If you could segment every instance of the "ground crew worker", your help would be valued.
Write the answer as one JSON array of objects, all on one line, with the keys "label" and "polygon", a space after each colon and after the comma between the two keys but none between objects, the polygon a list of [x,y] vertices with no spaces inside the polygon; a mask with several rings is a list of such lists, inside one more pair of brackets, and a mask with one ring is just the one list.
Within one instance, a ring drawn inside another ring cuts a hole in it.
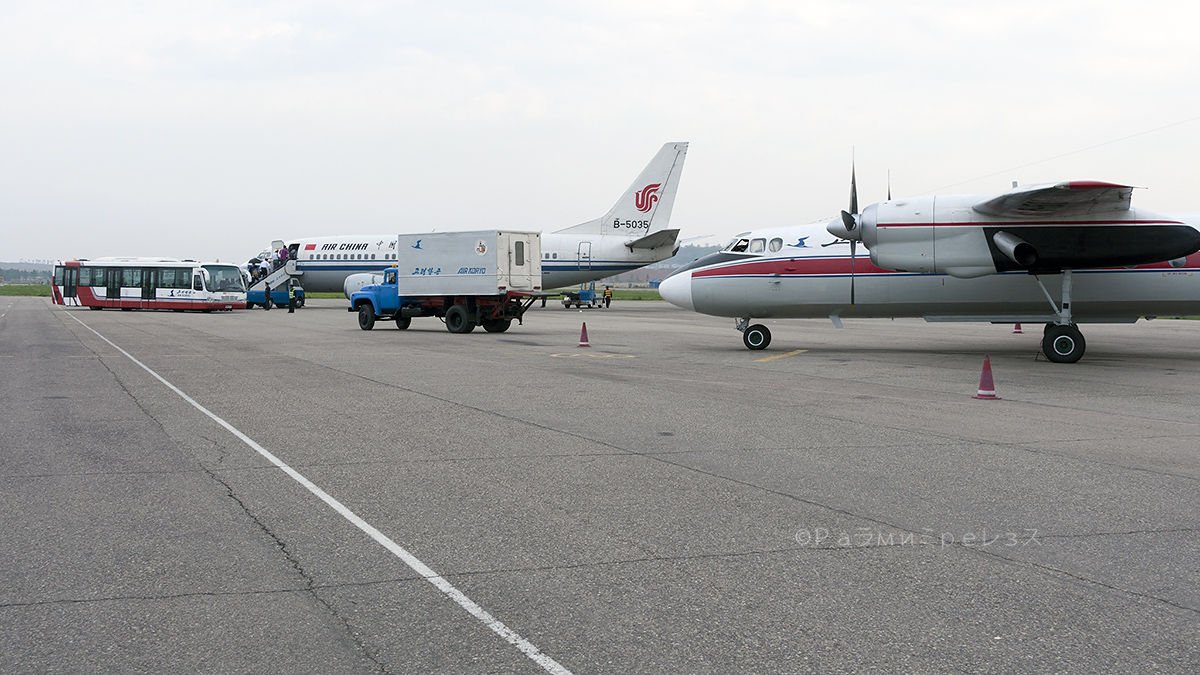
[{"label": "ground crew worker", "polygon": [[270,311],[272,303],[271,294],[271,286],[267,283],[264,290],[264,309]]},{"label": "ground crew worker", "polygon": [[293,278],[288,285],[288,313],[294,313],[296,305],[296,282]]},{"label": "ground crew worker", "polygon": [[603,296],[604,304],[606,309],[610,307],[612,299],[612,290],[611,286],[606,285],[603,292]]}]

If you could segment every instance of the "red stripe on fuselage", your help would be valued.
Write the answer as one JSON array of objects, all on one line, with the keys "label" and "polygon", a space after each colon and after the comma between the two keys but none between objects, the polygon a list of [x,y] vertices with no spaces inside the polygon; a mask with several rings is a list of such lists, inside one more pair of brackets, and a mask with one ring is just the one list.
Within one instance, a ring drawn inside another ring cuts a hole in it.
[{"label": "red stripe on fuselage", "polygon": [[1145,225],[1156,224],[1187,225],[1183,222],[1175,220],[1098,220],[1076,221],[1050,220],[1023,220],[1021,221],[978,221],[956,222],[915,222],[877,223],[876,228],[916,227],[1013,227],[1055,225],[1062,226],[1085,225]]},{"label": "red stripe on fuselage", "polygon": [[[692,273],[693,278],[713,276],[746,275],[779,276],[851,274],[850,257],[840,258],[813,258],[775,259],[738,263],[726,266],[699,270]],[[890,274],[896,271],[877,267],[870,260],[869,256],[857,256],[854,260],[853,271],[856,275],[863,274]]]},{"label": "red stripe on fuselage", "polygon": [[[850,257],[839,257],[837,258],[811,258],[773,259],[743,262],[720,267],[697,270],[691,273],[693,278],[732,276],[795,276],[818,275],[847,275],[851,273]],[[1183,267],[1173,267],[1167,261],[1136,266],[1128,269],[1148,270],[1157,269],[1165,271],[1197,271],[1200,267],[1200,252],[1186,257]],[[868,256],[859,256],[854,259],[853,274],[861,275],[912,274],[878,267],[871,262]],[[1123,270],[1127,268],[1092,268],[1099,269]]]}]

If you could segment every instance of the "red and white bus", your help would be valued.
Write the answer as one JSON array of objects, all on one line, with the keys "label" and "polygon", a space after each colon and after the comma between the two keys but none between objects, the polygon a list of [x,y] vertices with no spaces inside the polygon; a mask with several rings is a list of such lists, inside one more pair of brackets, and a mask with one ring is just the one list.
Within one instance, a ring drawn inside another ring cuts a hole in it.
[{"label": "red and white bus", "polygon": [[194,261],[163,258],[100,258],[91,260],[71,260],[57,263],[54,268],[52,292],[54,304],[70,306],[84,306],[97,310],[106,308],[192,310],[204,311],[244,309],[246,305],[246,285],[241,269],[236,265],[221,263],[199,263]]}]

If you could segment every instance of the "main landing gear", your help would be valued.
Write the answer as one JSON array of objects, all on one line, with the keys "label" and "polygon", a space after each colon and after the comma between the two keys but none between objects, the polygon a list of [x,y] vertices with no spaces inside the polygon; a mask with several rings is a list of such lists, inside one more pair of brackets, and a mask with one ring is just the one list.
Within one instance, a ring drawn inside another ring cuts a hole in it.
[{"label": "main landing gear", "polygon": [[1075,324],[1063,325],[1048,323],[1045,328],[1042,344],[1042,351],[1049,361],[1060,363],[1075,363],[1082,357],[1086,348],[1086,342],[1082,334]]},{"label": "main landing gear", "polygon": [[750,318],[748,317],[737,320],[735,327],[743,333],[743,342],[746,347],[751,350],[761,350],[766,348],[771,342],[771,333],[766,326],[759,324],[749,325]]},{"label": "main landing gear", "polygon": [[1042,341],[1042,350],[1047,359],[1056,363],[1075,363],[1081,359],[1086,349],[1086,341],[1076,324],[1072,322],[1071,309],[1071,299],[1072,283],[1071,270],[1062,270],[1062,306],[1058,306],[1039,278],[1034,275],[1058,320],[1046,324]]}]

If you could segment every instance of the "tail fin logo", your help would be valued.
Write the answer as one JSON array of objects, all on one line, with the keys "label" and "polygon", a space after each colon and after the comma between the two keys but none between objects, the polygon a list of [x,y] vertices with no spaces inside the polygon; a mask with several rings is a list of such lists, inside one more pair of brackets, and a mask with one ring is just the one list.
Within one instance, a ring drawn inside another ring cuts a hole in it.
[{"label": "tail fin logo", "polygon": [[658,192],[661,186],[661,184],[650,184],[635,193],[635,206],[637,210],[644,213],[649,212],[654,205],[659,199]]}]

